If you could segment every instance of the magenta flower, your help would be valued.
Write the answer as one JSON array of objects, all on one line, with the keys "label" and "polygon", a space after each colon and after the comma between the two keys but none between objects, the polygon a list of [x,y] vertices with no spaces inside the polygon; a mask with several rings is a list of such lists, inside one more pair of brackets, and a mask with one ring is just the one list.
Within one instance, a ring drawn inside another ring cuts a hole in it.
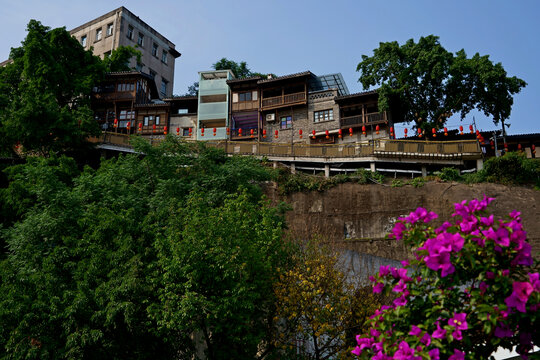
[{"label": "magenta flower", "polygon": [[454,327],[458,330],[466,330],[468,329],[468,325],[466,321],[466,313],[455,313],[453,318],[449,319],[447,324]]},{"label": "magenta flower", "polygon": [[505,302],[509,308],[515,307],[519,311],[523,313],[526,312],[525,306],[531,293],[534,291],[533,287],[530,283],[526,282],[513,282],[513,291],[511,295],[505,299]]},{"label": "magenta flower", "polygon": [[495,329],[494,334],[495,336],[499,338],[512,337],[514,333],[507,325],[503,323],[499,323]]},{"label": "magenta flower", "polygon": [[393,303],[396,306],[402,306],[406,305],[408,301],[406,295],[402,295],[402,296],[394,300]]},{"label": "magenta flower", "polygon": [[429,354],[430,358],[430,360],[440,360],[440,352],[438,348],[433,348],[435,349],[430,350],[428,354]]},{"label": "magenta flower", "polygon": [[439,322],[437,322],[436,325],[437,325],[437,329],[435,330],[431,336],[434,338],[440,339],[444,339],[446,335],[446,330],[440,327]]},{"label": "magenta flower", "polygon": [[493,214],[488,217],[481,217],[480,222],[483,226],[489,227],[489,226],[493,225],[494,221],[494,217]]},{"label": "magenta flower", "polygon": [[380,266],[379,273],[380,276],[385,276],[389,274],[389,269],[391,268],[387,265],[382,265],[384,266]]},{"label": "magenta flower", "polygon": [[406,227],[402,222],[396,222],[394,226],[390,235],[388,235],[392,238],[394,238],[398,241],[402,239],[403,237],[403,232],[408,229]]},{"label": "magenta flower", "polygon": [[462,332],[459,330],[455,330],[452,334],[453,338],[459,341],[463,340],[462,339]]},{"label": "magenta flower", "polygon": [[431,338],[430,334],[426,332],[420,340],[420,342],[424,344],[427,348],[431,343]]},{"label": "magenta flower", "polygon": [[411,359],[414,355],[414,349],[410,348],[409,344],[405,341],[402,341],[399,345],[398,349],[395,353],[393,359],[398,360],[407,360]]},{"label": "magenta flower", "polygon": [[419,336],[422,332],[422,331],[418,326],[414,325],[412,325],[411,330],[409,333],[409,335],[415,336]]},{"label": "magenta flower", "polygon": [[398,293],[402,292],[407,288],[407,284],[401,279],[399,281],[392,290],[394,292],[398,292]]},{"label": "magenta flower", "polygon": [[529,275],[530,282],[533,287],[535,291],[540,292],[540,274],[538,273],[531,273],[527,274]]},{"label": "magenta flower", "polygon": [[376,283],[373,287],[373,293],[381,293],[384,288],[384,283]]},{"label": "magenta flower", "polygon": [[465,358],[465,353],[457,349],[454,349],[454,354],[449,357],[449,360],[464,360]]}]

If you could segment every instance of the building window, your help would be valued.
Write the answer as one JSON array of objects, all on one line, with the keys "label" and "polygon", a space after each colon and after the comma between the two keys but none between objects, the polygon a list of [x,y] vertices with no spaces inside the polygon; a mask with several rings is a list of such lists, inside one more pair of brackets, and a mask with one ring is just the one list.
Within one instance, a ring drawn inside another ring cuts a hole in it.
[{"label": "building window", "polygon": [[152,50],[152,55],[156,57],[157,57],[158,51],[158,45],[155,43],[153,43]]},{"label": "building window", "polygon": [[166,95],[167,93],[167,91],[168,81],[164,79],[162,79],[161,86],[161,90],[160,90],[162,94],[162,95]]},{"label": "building window", "polygon": [[143,34],[139,32],[138,35],[138,37],[137,44],[142,47],[143,45],[144,40],[144,36]]},{"label": "building window", "polygon": [[283,129],[287,129],[292,128],[292,116],[284,116],[280,118],[280,128]]},{"label": "building window", "polygon": [[101,40],[102,36],[102,28],[100,28],[96,30],[95,40],[96,42]]},{"label": "building window", "polygon": [[133,34],[134,30],[133,26],[129,25],[128,28],[127,33],[127,37],[128,39],[133,40]]},{"label": "building window", "polygon": [[118,83],[117,86],[117,91],[120,92],[133,91],[134,89],[134,84],[132,83]]},{"label": "building window", "polygon": [[85,47],[86,47],[87,43],[87,35],[83,35],[85,36],[82,36],[80,41],[82,46]]},{"label": "building window", "polygon": [[238,94],[240,103],[241,102],[246,101],[252,101],[252,92],[243,92],[245,93],[240,93]]},{"label": "building window", "polygon": [[113,23],[111,23],[107,25],[106,34],[106,36],[111,36],[113,33]]},{"label": "building window", "polygon": [[160,124],[160,116],[155,116],[155,124],[158,125]]},{"label": "building window", "polygon": [[177,113],[180,114],[187,114],[189,113],[188,109],[178,109]]},{"label": "building window", "polygon": [[149,73],[152,78],[155,78],[157,73],[153,70],[151,69],[149,69]]},{"label": "building window", "polygon": [[168,52],[165,50],[163,50],[162,53],[162,57],[161,59],[163,63],[167,64],[167,58]]},{"label": "building window", "polygon": [[136,71],[142,72],[143,70],[144,64],[140,62],[137,62],[136,67],[135,66]]},{"label": "building window", "polygon": [[143,124],[144,126],[148,126],[149,122],[149,118],[148,116],[144,116]]},{"label": "building window", "polygon": [[190,136],[190,133],[189,132],[191,128],[183,128],[183,136],[186,137]]},{"label": "building window", "polygon": [[317,122],[330,121],[334,120],[333,115],[333,111],[332,109],[328,109],[330,110],[316,111],[314,113],[314,122]]}]

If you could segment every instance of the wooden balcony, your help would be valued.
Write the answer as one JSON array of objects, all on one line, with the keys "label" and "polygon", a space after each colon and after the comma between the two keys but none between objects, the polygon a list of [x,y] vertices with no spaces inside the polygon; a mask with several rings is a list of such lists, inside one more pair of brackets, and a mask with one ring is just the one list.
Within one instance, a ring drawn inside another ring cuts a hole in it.
[{"label": "wooden balcony", "polygon": [[281,96],[266,98],[262,98],[262,110],[266,110],[283,106],[293,105],[300,104],[306,104],[306,92],[298,92],[300,93],[286,94]]},{"label": "wooden balcony", "polygon": [[232,110],[233,112],[237,111],[250,110],[257,110],[259,105],[257,100],[253,101],[245,101],[234,103],[232,103]]},{"label": "wooden balcony", "polygon": [[[231,129],[231,139],[234,140],[256,139],[258,138],[258,127],[244,127],[246,128],[241,128],[242,130],[241,136],[239,131],[240,130],[235,128]],[[251,134],[251,130],[253,130],[253,134]]]},{"label": "wooden balcony", "polygon": [[360,125],[364,125],[382,123],[387,120],[386,113],[384,112],[380,113],[379,112],[375,113],[367,113],[369,114],[350,116],[341,118],[341,127],[347,127]]}]

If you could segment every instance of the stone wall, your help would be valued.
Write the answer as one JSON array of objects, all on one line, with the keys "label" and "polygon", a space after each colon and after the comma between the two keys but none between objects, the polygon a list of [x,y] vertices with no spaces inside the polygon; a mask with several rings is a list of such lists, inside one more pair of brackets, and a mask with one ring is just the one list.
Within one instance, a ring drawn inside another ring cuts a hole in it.
[{"label": "stone wall", "polygon": [[[411,255],[402,243],[384,239],[398,217],[407,215],[418,207],[423,207],[440,215],[435,222],[436,226],[444,220],[450,219],[454,209],[453,204],[466,199],[481,198],[485,195],[496,198],[489,208],[496,216],[501,217],[516,209],[522,212],[523,223],[533,250],[533,255],[538,256],[540,251],[540,191],[521,187],[510,187],[494,184],[483,184],[467,185],[455,183],[440,183],[432,182],[418,188],[408,185],[396,188],[380,185],[363,185],[351,183],[345,183],[323,192],[296,193],[281,199],[292,205],[292,210],[287,213],[288,232],[295,239],[306,239],[318,233],[324,240],[360,254],[366,254],[388,259],[401,260]],[[276,202],[279,198],[276,187],[268,188],[268,195]]]}]

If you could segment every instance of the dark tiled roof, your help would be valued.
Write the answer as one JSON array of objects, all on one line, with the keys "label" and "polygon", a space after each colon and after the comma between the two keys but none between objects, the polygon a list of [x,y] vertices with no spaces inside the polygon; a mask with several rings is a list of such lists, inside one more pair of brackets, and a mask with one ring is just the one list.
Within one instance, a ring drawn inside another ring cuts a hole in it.
[{"label": "dark tiled roof", "polygon": [[186,95],[173,95],[173,96],[168,98],[164,98],[163,101],[167,101],[182,100],[198,100],[198,96]]},{"label": "dark tiled roof", "polygon": [[164,103],[155,103],[139,104],[135,104],[134,106],[139,108],[144,107],[170,107],[170,104],[168,103],[162,102]]},{"label": "dark tiled roof", "polygon": [[341,96],[336,97],[336,100],[340,100],[358,97],[375,94],[377,94],[377,90],[372,90],[368,91],[362,92]]},{"label": "dark tiled roof", "polygon": [[269,79],[263,79],[258,81],[257,83],[260,84],[276,81],[282,80],[299,77],[310,76],[314,76],[314,74],[309,71],[304,71],[306,72],[303,72],[292,74],[281,76]]},{"label": "dark tiled roof", "polygon": [[259,76],[253,76],[251,77],[236,79],[227,80],[227,84],[234,84],[244,82],[246,82],[258,80],[262,80],[263,78]]}]

